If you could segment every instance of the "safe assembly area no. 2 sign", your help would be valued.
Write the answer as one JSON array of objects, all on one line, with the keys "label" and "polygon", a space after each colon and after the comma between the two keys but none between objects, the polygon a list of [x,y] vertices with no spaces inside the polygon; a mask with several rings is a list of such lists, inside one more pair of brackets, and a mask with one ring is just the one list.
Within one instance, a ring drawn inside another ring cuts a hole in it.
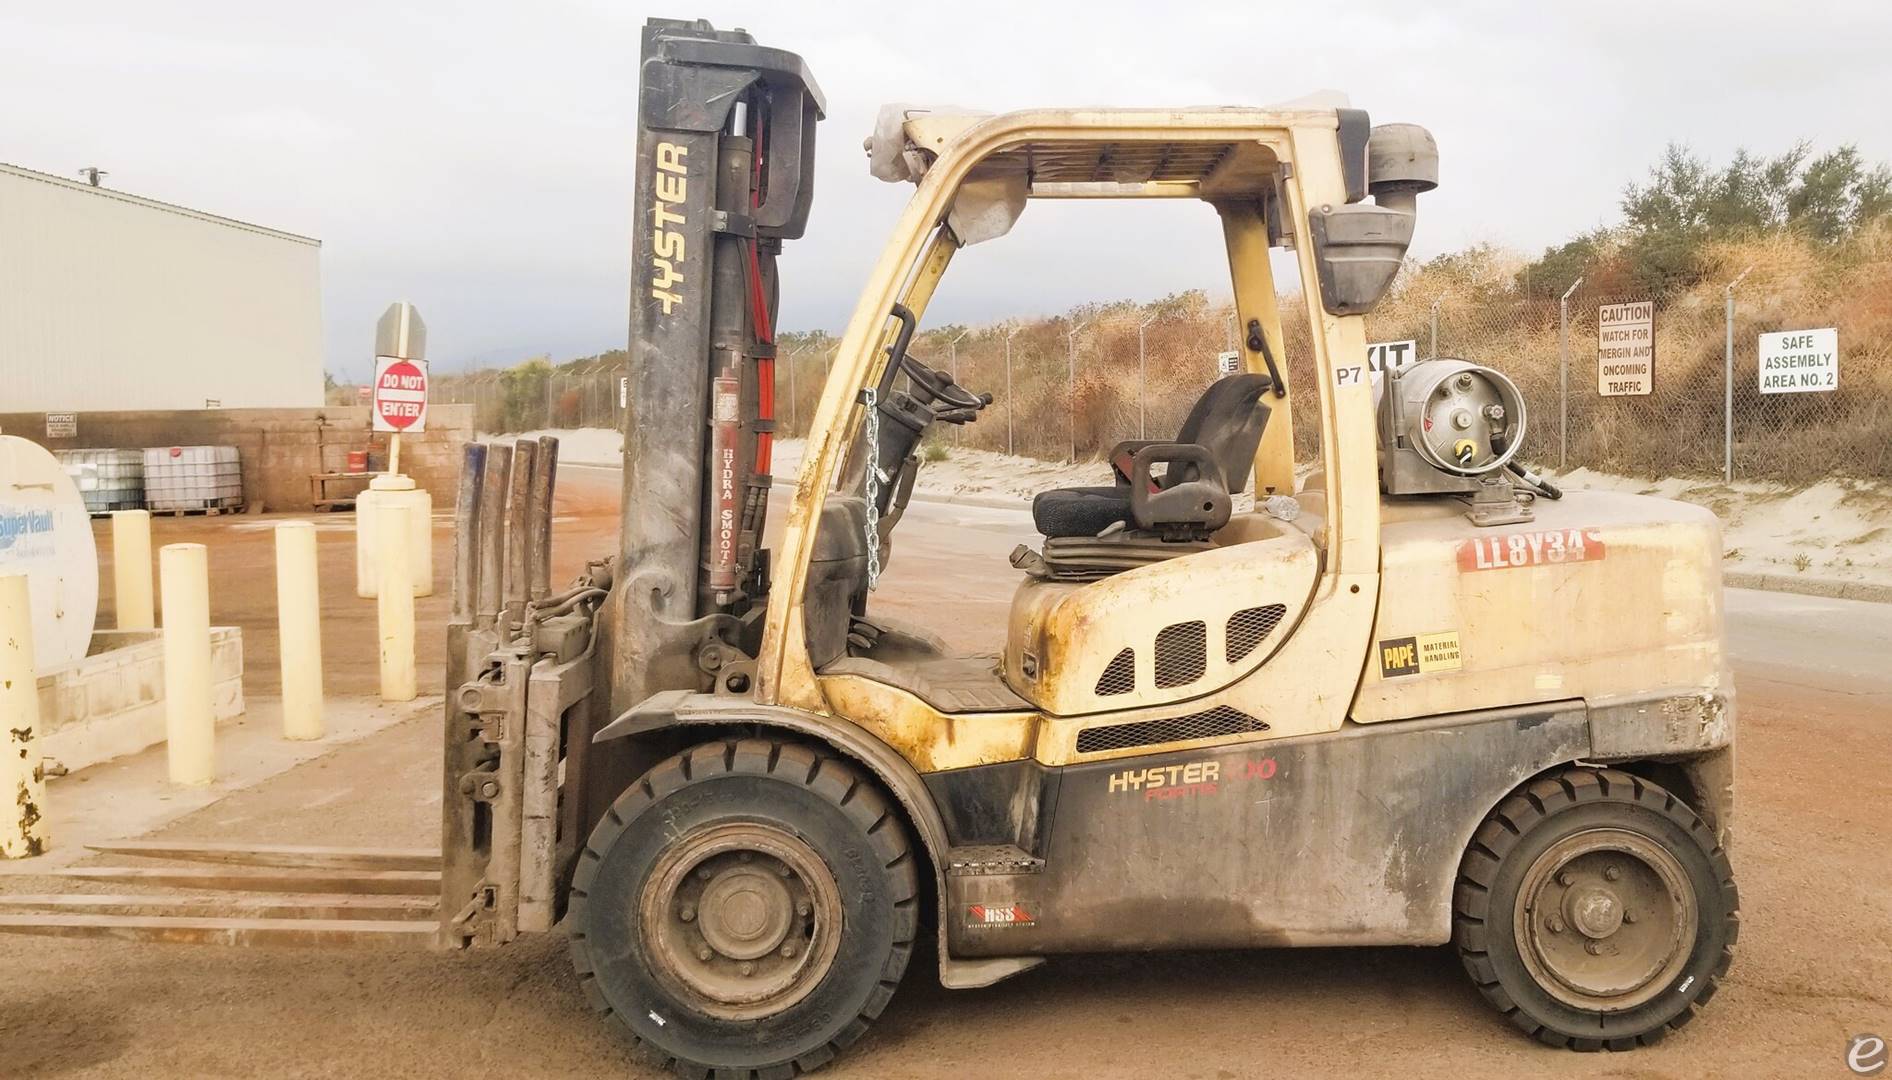
[{"label": "safe assembly area no. 2 sign", "polygon": [[1839,378],[1839,354],[1836,328],[1824,328],[1759,334],[1758,355],[1759,390],[1762,394],[1833,391],[1837,389]]}]

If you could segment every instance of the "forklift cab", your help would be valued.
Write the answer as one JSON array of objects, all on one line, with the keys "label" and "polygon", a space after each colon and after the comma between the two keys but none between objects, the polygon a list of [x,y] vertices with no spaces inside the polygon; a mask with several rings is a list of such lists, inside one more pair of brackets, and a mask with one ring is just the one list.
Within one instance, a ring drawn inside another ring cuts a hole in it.
[{"label": "forklift cab", "polygon": [[[782,705],[844,715],[946,769],[1034,753],[1046,765],[1146,752],[1156,744],[1333,729],[1342,721],[1357,673],[1310,659],[1323,650],[1365,651],[1377,586],[1378,503],[1371,390],[1357,362],[1365,347],[1360,318],[1391,283],[1412,233],[1414,195],[1436,184],[1436,152],[1424,130],[1402,124],[1373,130],[1364,113],[1349,109],[1028,112],[995,117],[889,106],[867,144],[874,174],[917,188],[849,324],[820,404],[779,560],[757,669],[759,693]],[[1191,198],[1208,203],[1222,220],[1246,370],[1210,385],[1174,439],[1120,443],[1098,485],[1039,492],[1032,508],[1043,542],[1012,557],[1021,574],[1004,641],[984,656],[950,656],[934,635],[877,617],[869,599],[921,464],[914,451],[932,423],[973,423],[992,399],[907,355],[908,344],[954,254],[967,244],[1001,238],[1033,199]],[[1307,292],[1316,386],[1289,385],[1269,250],[1293,248]],[[1293,394],[1316,396],[1321,450],[1307,491],[1295,486]],[[1275,516],[1244,495],[1251,474],[1255,496],[1290,495],[1300,512]],[[903,371],[911,390],[893,389]]]}]

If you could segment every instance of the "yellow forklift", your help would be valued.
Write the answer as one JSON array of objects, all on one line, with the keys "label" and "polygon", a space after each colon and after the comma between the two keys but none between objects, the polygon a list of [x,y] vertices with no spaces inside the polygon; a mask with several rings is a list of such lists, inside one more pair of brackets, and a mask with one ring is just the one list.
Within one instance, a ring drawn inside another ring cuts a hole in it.
[{"label": "yellow forklift", "polygon": [[[944,986],[978,989],[1069,952],[1454,944],[1483,996],[1530,1036],[1579,1051],[1647,1046],[1692,1019],[1728,970],[1739,922],[1730,862],[1734,709],[1723,643],[1719,525],[1708,511],[1656,498],[1559,491],[1519,463],[1528,405],[1498,369],[1442,357],[1379,373],[1367,367],[1364,322],[1397,274],[1439,163],[1431,135],[1348,108],[1044,109],[993,115],[903,107],[884,110],[866,148],[875,175],[916,185],[841,337],[776,549],[764,548],[773,440],[777,257],[807,222],[822,96],[800,58],[700,22],[651,20],[642,41],[621,546],[562,592],[547,582],[555,444],[471,445],[461,483],[447,682],[443,850],[402,871],[439,887],[438,944],[480,948],[563,926],[582,989],[654,1061],[689,1077],[786,1077],[821,1066],[868,1030],[928,934]],[[1175,438],[1121,443],[1089,486],[1040,492],[1031,509],[1042,541],[1014,553],[1011,614],[982,655],[957,655],[934,633],[878,613],[872,600],[934,425],[976,423],[992,399],[909,354],[915,331],[956,251],[1002,237],[1035,199],[1190,199],[1220,220],[1238,316],[1243,370],[1210,385]],[[1287,252],[1307,301],[1308,354],[1287,360],[1270,257]],[[1296,463],[1295,398],[1313,433],[1313,459]],[[218,940],[277,940],[253,927]]]}]

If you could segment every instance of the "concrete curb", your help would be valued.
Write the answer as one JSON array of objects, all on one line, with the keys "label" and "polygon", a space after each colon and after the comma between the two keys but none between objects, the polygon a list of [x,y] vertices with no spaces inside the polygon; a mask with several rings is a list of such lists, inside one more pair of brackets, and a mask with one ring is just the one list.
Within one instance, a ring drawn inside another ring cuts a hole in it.
[{"label": "concrete curb", "polygon": [[1729,571],[1724,573],[1725,587],[1801,594],[1819,597],[1885,603],[1892,603],[1892,585],[1855,581],[1742,571]]},{"label": "concrete curb", "polygon": [[911,494],[911,499],[930,503],[968,506],[1024,512],[1029,512],[1031,501],[1021,498],[985,495],[955,494],[935,494],[916,490]]}]

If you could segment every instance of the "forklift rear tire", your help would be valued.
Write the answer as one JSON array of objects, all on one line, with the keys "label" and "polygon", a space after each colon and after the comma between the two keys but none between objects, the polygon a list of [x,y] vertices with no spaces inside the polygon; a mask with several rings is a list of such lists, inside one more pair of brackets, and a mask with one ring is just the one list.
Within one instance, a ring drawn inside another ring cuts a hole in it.
[{"label": "forklift rear tire", "polygon": [[590,1003],[626,1026],[643,1058],[686,1077],[786,1078],[817,1068],[862,1035],[889,1000],[909,961],[918,923],[918,879],[904,824],[888,798],[852,765],[799,744],[746,739],[703,743],[661,762],[615,801],[581,853],[573,879],[568,926],[573,962]]},{"label": "forklift rear tire", "polygon": [[1712,997],[1730,966],[1738,929],[1738,898],[1728,858],[1709,827],[1682,800],[1648,780],[1614,769],[1575,768],[1533,782],[1501,803],[1478,830],[1463,859],[1455,891],[1455,941],[1465,967],[1486,998],[1519,1028],[1548,1044],[1581,1051],[1626,1050],[1657,1043],[1670,1029],[1680,1029]]}]

